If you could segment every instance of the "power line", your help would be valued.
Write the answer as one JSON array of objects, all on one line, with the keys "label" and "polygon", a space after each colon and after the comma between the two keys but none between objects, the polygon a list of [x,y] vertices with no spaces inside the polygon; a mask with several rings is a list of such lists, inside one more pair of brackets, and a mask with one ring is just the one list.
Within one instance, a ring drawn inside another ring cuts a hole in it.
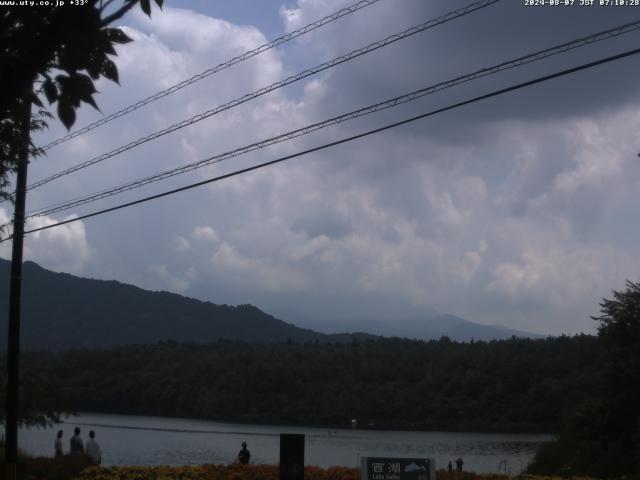
[{"label": "power line", "polygon": [[59,172],[34,183],[28,186],[27,190],[34,189],[61,177],[95,164],[122,153],[135,147],[198,122],[226,110],[233,108],[251,100],[315,74],[386,46],[436,26],[453,20],[496,3],[501,0],[481,0],[465,7],[451,12],[383,39],[311,68],[231,101],[223,105],[216,107],[146,136],[133,141],[128,144]]},{"label": "power line", "polygon": [[353,111],[273,137],[195,162],[139,179],[105,190],[87,195],[29,212],[27,218],[53,214],[106,198],[209,165],[221,162],[259,149],[296,138],[330,126],[367,115],[403,104],[460,84],[537,61],[584,46],[622,35],[640,29],[640,20],[635,21],[533,53],[483,69],[400,96]]},{"label": "power line", "polygon": [[135,103],[86,126],[53,141],[40,148],[46,151],[60,144],[128,114],[146,105],[182,89],[198,81],[217,73],[243,61],[247,60],[334,21],[342,17],[350,14],[376,3],[381,0],[361,0],[319,20],[262,45],[193,76],[157,93]]},{"label": "power line", "polygon": [[[160,198],[232,177],[298,157],[322,150],[358,139],[448,111],[480,101],[577,72],[591,68],[640,53],[640,47],[622,53],[584,64],[498,90],[416,116],[400,121],[303,151],[229,173],[182,187],[94,212],[74,218],[65,220],[49,225],[25,231],[25,234],[36,232],[104,214]],[[0,241],[0,243],[10,239],[11,236]]]}]

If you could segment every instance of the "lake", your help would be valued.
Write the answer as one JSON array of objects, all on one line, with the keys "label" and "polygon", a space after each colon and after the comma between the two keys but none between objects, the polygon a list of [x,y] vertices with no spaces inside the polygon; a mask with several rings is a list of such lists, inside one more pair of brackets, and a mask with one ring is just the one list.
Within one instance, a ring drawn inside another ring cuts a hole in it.
[{"label": "lake", "polygon": [[279,426],[250,425],[185,419],[83,413],[66,419],[64,423],[51,429],[20,429],[19,447],[28,454],[52,456],[55,434],[61,428],[64,432],[64,445],[67,452],[74,427],[79,426],[86,443],[89,430],[93,430],[102,449],[104,465],[192,465],[206,463],[229,463],[235,460],[242,441],[246,441],[252,454],[251,463],[265,463],[274,464],[278,462],[280,433],[302,433],[306,435],[305,452],[305,464],[326,467],[335,465],[353,467],[359,466],[359,456],[411,456],[436,458],[436,468],[446,468],[448,461],[461,457],[464,461],[464,470],[488,473],[505,472],[516,475],[526,466],[541,443],[550,439],[551,435],[533,434],[512,434],[386,431]]}]

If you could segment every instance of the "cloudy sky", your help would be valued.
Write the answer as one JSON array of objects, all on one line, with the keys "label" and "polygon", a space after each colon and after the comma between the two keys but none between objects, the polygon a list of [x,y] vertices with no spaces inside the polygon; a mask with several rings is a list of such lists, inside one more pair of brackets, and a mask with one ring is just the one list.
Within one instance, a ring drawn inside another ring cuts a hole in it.
[{"label": "cloudy sky", "polygon": [[[600,300],[639,276],[640,132],[640,58],[631,58],[451,111],[386,132],[146,204],[27,236],[26,257],[48,268],[94,278],[113,279],[156,290],[166,290],[218,303],[253,303],[271,313],[300,311],[299,324],[307,318],[401,317],[428,307],[476,321],[546,334],[592,332]],[[526,7],[521,0],[506,0],[301,81],[29,192],[27,210],[36,209],[210,156],[467,73],[640,18],[639,7],[579,7]],[[152,20],[137,11],[121,21],[134,42],[117,49],[121,86],[101,80],[97,100],[103,114],[84,107],[78,117],[77,128],[354,2],[347,0],[235,0],[167,0],[163,11],[154,10]],[[35,181],[308,68],[468,4],[462,1],[384,0],[291,42],[233,67],[56,148],[30,165],[29,180]],[[163,181],[133,192],[31,222],[32,228],[173,188],[316,146],[516,83],[640,46],[639,31],[435,94],[391,110],[329,128],[304,137]],[[55,124],[36,141],[41,144],[65,134],[62,126]],[[0,221],[10,218],[7,204],[0,205]],[[8,259],[10,244],[1,244],[0,255]]]}]

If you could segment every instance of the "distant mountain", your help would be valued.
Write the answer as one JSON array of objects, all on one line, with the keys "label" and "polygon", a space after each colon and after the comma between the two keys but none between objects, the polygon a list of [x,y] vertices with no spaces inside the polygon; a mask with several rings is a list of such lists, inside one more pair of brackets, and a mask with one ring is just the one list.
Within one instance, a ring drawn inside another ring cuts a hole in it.
[{"label": "distant mountain", "polygon": [[[455,341],[507,339],[513,336],[534,338],[540,336],[499,326],[483,325],[427,308],[410,311],[407,317],[381,319],[369,318],[326,319],[309,319],[299,312],[288,312],[279,316],[287,321],[280,320],[250,304],[236,306],[218,305],[166,292],[154,292],[118,282],[82,278],[68,274],[49,271],[32,262],[25,262],[23,268],[23,292],[21,334],[22,348],[56,350],[77,347],[109,347],[118,345],[155,343],[168,340],[202,343],[223,339],[230,339],[251,342],[284,342],[290,339],[295,342],[350,342],[356,339],[374,339],[383,336],[430,340],[446,336]],[[0,259],[0,350],[5,349],[6,341],[10,261]]]},{"label": "distant mountain", "polygon": [[[209,303],[167,292],[154,292],[118,282],[81,278],[68,274],[49,271],[32,262],[25,262],[23,268],[21,340],[22,348],[56,350],[77,347],[106,347],[130,344],[146,344],[169,340],[204,343],[223,338],[254,342],[284,342],[290,339],[295,342],[319,341],[324,342],[349,342],[356,338],[372,338],[367,334],[346,335],[326,335],[279,320],[251,305],[228,306]],[[0,259],[0,349],[4,350],[6,342],[10,262]]]},{"label": "distant mountain", "polygon": [[525,338],[541,338],[545,336],[511,329],[498,325],[485,325],[469,321],[457,316],[441,313],[429,308],[412,311],[409,315],[392,318],[360,318],[356,317],[338,318],[307,318],[299,314],[295,316],[283,311],[275,313],[281,318],[323,333],[342,332],[366,332],[370,334],[391,337],[400,337],[425,340],[438,339],[445,336],[455,341],[467,342],[472,340],[501,340],[508,339],[513,336]]}]

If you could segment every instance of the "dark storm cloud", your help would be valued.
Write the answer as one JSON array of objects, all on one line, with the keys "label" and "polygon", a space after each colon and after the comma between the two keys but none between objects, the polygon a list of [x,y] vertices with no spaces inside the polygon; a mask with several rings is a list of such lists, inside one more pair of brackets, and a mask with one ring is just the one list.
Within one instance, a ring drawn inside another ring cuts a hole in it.
[{"label": "dark storm cloud", "polygon": [[[335,113],[340,108],[361,106],[423,87],[622,24],[640,18],[640,10],[632,7],[525,7],[521,1],[503,1],[485,9],[419,34],[353,62],[353,67],[337,67],[326,80],[331,96],[317,105],[319,111]],[[436,121],[427,121],[428,127],[412,126],[405,129],[412,133],[421,128],[423,133],[451,142],[465,141],[465,136],[472,136],[471,142],[477,140],[474,130],[483,132],[489,123],[523,118],[540,120],[584,115],[614,108],[638,97],[640,90],[637,74],[640,64],[638,58],[634,57],[513,93],[439,116]],[[639,44],[640,31],[619,38],[588,46],[443,92],[413,106],[402,108],[406,115],[439,107],[523,81],[633,48]],[[443,3],[407,1],[402,3],[386,2],[378,8],[387,12],[364,11],[358,18],[349,19],[350,27],[333,36],[325,54],[339,54],[382,36],[380,32],[393,33],[469,3],[459,1]],[[385,25],[379,25],[379,18],[390,19]]]}]

